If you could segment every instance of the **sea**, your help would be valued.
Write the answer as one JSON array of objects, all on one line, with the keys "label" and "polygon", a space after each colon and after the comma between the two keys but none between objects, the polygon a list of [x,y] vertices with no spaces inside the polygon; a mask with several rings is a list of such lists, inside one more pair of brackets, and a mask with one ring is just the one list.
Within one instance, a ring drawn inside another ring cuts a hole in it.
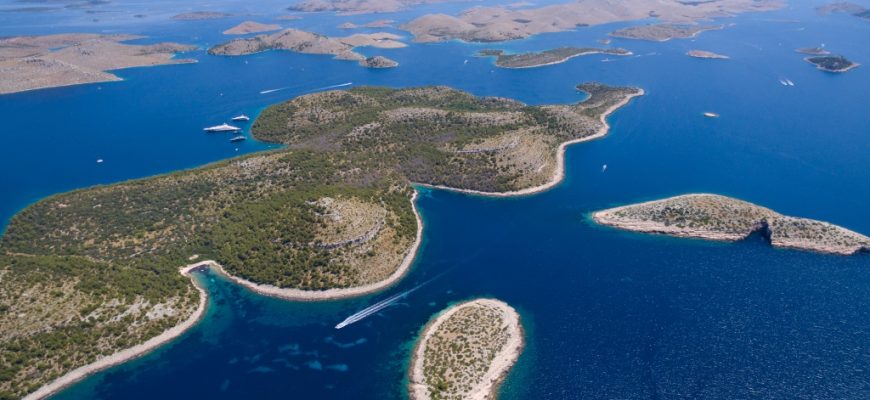
[{"label": "sea", "polygon": [[[405,399],[411,351],[424,323],[451,304],[479,297],[502,299],[520,311],[527,346],[500,389],[501,399],[870,399],[870,254],[836,256],[773,248],[759,235],[731,244],[623,232],[594,225],[588,216],[594,210],[685,193],[706,192],[737,197],[791,215],[819,219],[870,235],[870,66],[837,75],[814,69],[795,48],[820,46],[862,64],[870,64],[870,22],[844,14],[818,15],[813,8],[822,2],[796,1],[779,11],[745,14],[712,22],[726,26],[691,39],[654,42],[614,39],[611,45],[632,50],[633,56],[592,55],[541,68],[508,70],[473,55],[485,47],[523,53],[563,46],[595,46],[613,30],[646,21],[602,25],[503,43],[411,43],[401,50],[359,49],[366,55],[384,55],[401,63],[397,69],[371,70],[325,56],[276,51],[240,57],[209,56],[204,49],[228,39],[220,32],[244,20],[271,22],[289,4],[273,0],[262,2],[215,2],[119,1],[80,8],[0,1],[0,36],[78,32],[132,33],[147,36],[138,43],[174,41],[199,45],[203,49],[178,56],[199,60],[193,64],[117,70],[123,81],[50,89],[0,96],[0,221],[4,224],[26,205],[59,192],[160,174],[278,147],[251,139],[232,144],[224,134],[205,134],[202,129],[243,113],[253,117],[268,105],[333,87],[447,85],[479,95],[511,97],[533,105],[581,102],[585,96],[574,87],[588,81],[642,87],[647,93],[611,115],[606,138],[568,147],[565,180],[549,191],[519,198],[489,198],[421,188],[417,204],[425,222],[423,243],[409,274],[393,287],[372,295],[339,301],[293,302],[258,295],[206,271],[195,275],[210,293],[206,317],[178,339],[142,357],[97,373],[57,394],[54,399],[238,399],[242,398]],[[428,4],[402,12],[377,15],[301,14],[302,19],[276,23],[330,35],[348,35],[338,24],[386,19],[405,21],[429,12],[453,13],[490,2]],[[422,287],[376,314],[339,330],[335,325],[356,311],[424,283]],[[171,15],[194,10],[227,11],[237,16],[218,20],[173,21]],[[729,60],[705,60],[685,56],[693,48],[729,55]]]}]

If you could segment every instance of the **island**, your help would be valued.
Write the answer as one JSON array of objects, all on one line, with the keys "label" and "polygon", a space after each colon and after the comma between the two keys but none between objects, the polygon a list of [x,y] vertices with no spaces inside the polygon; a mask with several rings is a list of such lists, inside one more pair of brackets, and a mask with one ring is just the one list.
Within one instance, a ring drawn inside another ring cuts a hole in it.
[{"label": "island", "polygon": [[275,24],[265,24],[253,21],[245,21],[223,32],[224,35],[242,35],[254,33],[259,33],[280,30],[282,26]]},{"label": "island", "polygon": [[477,299],[452,306],[435,317],[425,326],[415,347],[409,373],[409,394],[411,399],[417,400],[440,399],[495,399],[500,384],[519,357],[524,346],[524,335],[519,315],[509,304],[493,299]]},{"label": "island", "polygon": [[303,0],[287,8],[291,11],[312,12],[336,12],[342,15],[347,15],[377,13],[391,13],[405,10],[410,7],[418,5],[444,2],[449,0]]},{"label": "island", "polygon": [[795,50],[797,52],[802,54],[811,55],[827,55],[831,54],[829,51],[821,47],[810,47],[806,48],[799,48]]},{"label": "island", "polygon": [[817,12],[821,15],[825,15],[831,13],[845,13],[859,18],[870,19],[870,10],[858,4],[847,2],[835,2],[816,7]]},{"label": "island", "polygon": [[74,33],[39,36],[20,36],[0,39],[0,94],[6,94],[39,89],[90,83],[117,81],[122,79],[108,71],[134,67],[139,67],[190,63],[197,62],[191,59],[175,59],[175,54],[195,50],[197,47],[174,43],[161,43],[145,45],[127,44],[123,42],[144,38],[136,35]]},{"label": "island", "polygon": [[399,66],[398,62],[382,56],[375,56],[373,57],[369,57],[360,63],[362,65],[369,68],[391,68]]},{"label": "island", "polygon": [[823,56],[806,57],[804,60],[816,66],[817,69],[829,72],[839,73],[846,72],[861,65],[851,61],[840,55],[825,55]]},{"label": "island", "polygon": [[758,232],[765,236],[773,246],[841,255],[848,255],[870,250],[870,238],[847,229],[825,222],[782,215],[772,210],[741,200],[714,194],[690,194],[670,198],[614,208],[592,213],[593,220],[599,224],[632,231],[722,241],[738,241]]},{"label": "island", "polygon": [[389,19],[382,19],[373,21],[363,24],[357,24],[349,22],[344,23],[338,26],[341,29],[347,29],[370,28],[386,28],[391,27],[396,21]]},{"label": "island", "polygon": [[520,39],[543,33],[571,31],[581,27],[620,22],[640,21],[655,18],[667,24],[688,25],[717,18],[749,12],[769,11],[781,8],[785,2],[778,0],[721,0],[713,2],[688,2],[673,0],[658,1],[650,0],[626,0],[617,2],[609,0],[587,0],[529,8],[514,9],[502,6],[481,6],[466,10],[455,16],[443,14],[426,14],[404,24],[401,28],[412,33],[416,42],[438,42],[456,40],[475,42],[493,42]]},{"label": "island", "polygon": [[[251,54],[273,50],[286,50],[301,53],[331,55],[336,59],[343,60],[357,61],[362,66],[373,66],[364,55],[354,52],[354,48],[367,46],[390,49],[405,47],[404,43],[400,41],[401,37],[390,33],[357,34],[342,38],[335,38],[315,33],[294,29],[287,29],[277,33],[260,35],[249,38],[237,39],[210,48],[208,52],[213,55],[236,56]],[[395,62],[384,57],[376,59],[381,65],[387,65]]]},{"label": "island", "polygon": [[539,52],[535,52],[515,54],[506,54],[501,50],[484,49],[478,52],[475,56],[482,57],[496,57],[495,65],[504,68],[531,68],[562,63],[574,57],[596,54],[604,54],[624,56],[633,54],[629,51],[621,48],[595,48],[561,47],[560,48],[552,49]]},{"label": "island", "polygon": [[700,50],[689,50],[686,54],[691,57],[697,58],[708,59],[729,59],[729,57],[727,56],[708,51]]},{"label": "island", "polygon": [[13,217],[0,241],[0,303],[3,338],[0,342],[0,392],[16,398],[31,393],[50,394],[95,371],[142,354],[184,330],[199,318],[205,295],[190,283],[189,271],[207,268],[261,294],[299,300],[323,300],[368,294],[393,285],[408,272],[421,241],[423,223],[414,205],[417,191],[430,185],[492,196],[522,195],[547,190],[564,176],[564,150],[568,144],[603,137],[608,129],[605,117],[644,92],[638,88],[586,83],[577,86],[587,97],[576,104],[530,106],[509,98],[481,97],[442,86],[407,88],[365,87],[308,94],[265,108],[253,123],[251,133],[258,140],[286,145],[279,149],[239,157],[184,171],[58,194],[36,202]]},{"label": "island", "polygon": [[665,24],[655,24],[651,25],[646,25],[634,26],[620,29],[610,33],[611,36],[622,38],[662,42],[674,39],[681,39],[692,38],[705,31],[722,29],[722,26],[683,25]]},{"label": "island", "polygon": [[195,11],[193,12],[189,12],[178,14],[171,18],[175,20],[186,21],[192,21],[205,20],[218,19],[227,18],[233,15],[221,12],[201,11]]}]

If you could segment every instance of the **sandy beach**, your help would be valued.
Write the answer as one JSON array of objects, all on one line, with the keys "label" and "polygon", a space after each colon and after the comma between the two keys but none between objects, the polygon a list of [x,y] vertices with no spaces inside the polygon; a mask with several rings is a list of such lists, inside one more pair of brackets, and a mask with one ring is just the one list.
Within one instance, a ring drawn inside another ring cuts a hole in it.
[{"label": "sandy beach", "polygon": [[282,288],[271,285],[259,284],[231,275],[219,264],[211,259],[192,264],[185,268],[191,268],[201,266],[206,266],[219,273],[238,284],[247,288],[259,294],[290,300],[301,301],[319,301],[340,299],[368,294],[382,290],[397,283],[410,269],[422,240],[423,222],[415,203],[419,193],[415,191],[411,199],[412,206],[417,222],[416,239],[408,251],[399,267],[387,278],[381,281],[357,287],[321,290],[306,290],[287,288]]},{"label": "sandy beach", "polygon": [[92,374],[141,356],[163,345],[180,336],[199,321],[205,313],[208,295],[205,290],[198,285],[190,273],[198,264],[183,267],[179,269],[180,273],[190,278],[194,286],[200,293],[200,300],[197,309],[187,320],[140,344],[117,352],[86,365],[75,369],[56,379],[24,397],[25,400],[42,399],[52,395]]},{"label": "sandy beach", "polygon": [[627,97],[618,103],[610,107],[600,116],[600,120],[603,125],[595,134],[570,141],[564,142],[558,147],[556,160],[557,164],[552,177],[547,183],[541,185],[515,191],[499,192],[488,192],[473,190],[456,188],[439,185],[432,185],[420,183],[413,183],[417,186],[435,189],[445,190],[487,197],[501,197],[524,196],[531,195],[551,189],[564,179],[565,171],[565,152],[567,147],[574,144],[601,138],[607,135],[610,127],[606,120],[607,117],[615,111],[629,103],[633,98],[641,96],[645,94],[644,89],[638,88],[637,92]]},{"label": "sandy beach", "polygon": [[430,398],[424,382],[423,359],[425,351],[425,344],[440,325],[463,307],[478,304],[483,304],[495,307],[501,310],[509,324],[508,328],[511,332],[510,339],[498,353],[491,363],[489,369],[481,379],[471,390],[466,399],[481,400],[494,398],[499,385],[505,378],[508,372],[517,360],[525,344],[524,335],[518,312],[506,303],[492,299],[477,299],[452,306],[429,322],[423,329],[422,337],[418,341],[413,352],[410,369],[409,395],[411,399],[417,400]]}]

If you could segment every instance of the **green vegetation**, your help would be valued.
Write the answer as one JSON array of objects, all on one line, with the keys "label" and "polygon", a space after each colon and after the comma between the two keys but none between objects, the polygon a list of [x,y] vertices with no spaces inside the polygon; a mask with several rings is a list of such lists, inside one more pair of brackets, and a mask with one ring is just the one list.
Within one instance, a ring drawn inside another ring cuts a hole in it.
[{"label": "green vegetation", "polygon": [[806,58],[805,60],[815,65],[819,69],[830,72],[844,72],[849,70],[858,66],[859,65],[839,55],[831,55],[827,56],[815,56]]},{"label": "green vegetation", "polygon": [[[600,114],[638,90],[585,83],[590,99],[577,105],[531,107],[509,99],[481,98],[442,86],[399,90],[372,87],[307,95],[267,108],[254,123],[253,134],[259,139],[288,145],[281,150],[241,157],[186,171],[59,194],[35,203],[13,217],[0,243],[0,305],[5,319],[15,315],[40,316],[31,323],[4,324],[0,344],[0,390],[17,397],[74,368],[90,363],[97,357],[140,343],[189,317],[195,309],[196,291],[177,270],[194,256],[217,261],[231,274],[254,282],[306,290],[355,287],[384,280],[398,268],[416,238],[417,226],[411,202],[411,182],[446,185],[460,188],[495,191],[519,189],[548,180],[555,165],[555,152],[559,143],[593,134],[601,128]],[[337,205],[349,220],[343,224],[331,223],[329,204]]]},{"label": "green vegetation", "polygon": [[629,51],[621,48],[614,48],[610,49],[602,48],[593,48],[562,47],[538,52],[534,52],[515,54],[506,54],[501,50],[484,49],[478,52],[476,56],[483,57],[488,57],[493,56],[497,58],[495,62],[497,66],[505,68],[526,68],[535,67],[564,62],[574,57],[593,54],[628,55],[633,54]]}]

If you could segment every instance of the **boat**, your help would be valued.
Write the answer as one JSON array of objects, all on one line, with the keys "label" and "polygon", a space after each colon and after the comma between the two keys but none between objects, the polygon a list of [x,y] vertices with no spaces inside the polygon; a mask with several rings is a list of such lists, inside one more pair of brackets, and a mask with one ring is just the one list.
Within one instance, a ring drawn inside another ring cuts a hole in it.
[{"label": "boat", "polygon": [[232,118],[231,120],[234,121],[249,121],[250,119],[249,117],[243,114]]},{"label": "boat", "polygon": [[214,132],[236,132],[241,130],[241,128],[237,127],[225,123],[220,125],[204,128],[204,131],[209,133]]},{"label": "boat", "polygon": [[711,118],[718,118],[719,116],[719,114],[711,112],[705,112],[702,114],[706,117]]},{"label": "boat", "polygon": [[794,82],[789,79],[787,79],[785,80],[788,86],[795,86]]},{"label": "boat", "polygon": [[237,142],[246,140],[246,137],[241,135],[237,136],[235,136],[230,139],[230,142]]},{"label": "boat", "polygon": [[602,167],[601,172],[605,172],[607,169],[607,164],[603,164]]}]

